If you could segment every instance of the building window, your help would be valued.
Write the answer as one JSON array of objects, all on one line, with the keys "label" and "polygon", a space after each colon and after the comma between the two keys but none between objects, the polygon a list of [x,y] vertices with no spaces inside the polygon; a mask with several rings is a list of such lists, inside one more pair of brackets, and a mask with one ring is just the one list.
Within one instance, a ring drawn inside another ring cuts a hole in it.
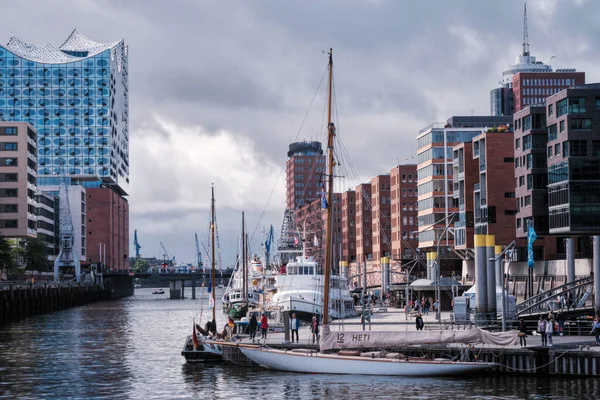
[{"label": "building window", "polygon": [[8,127],[4,129],[5,135],[17,135],[17,128],[15,127]]},{"label": "building window", "polygon": [[521,145],[520,146],[521,142],[521,139],[519,138],[518,137],[515,141],[515,147],[516,149],[520,149]]},{"label": "building window", "polygon": [[563,147],[563,157],[569,157],[569,143],[570,142],[566,141],[562,143]]},{"label": "building window", "polygon": [[18,205],[16,204],[1,204],[0,207],[0,213],[14,213],[18,212]]},{"label": "building window", "polygon": [[18,221],[16,220],[0,220],[0,228],[18,228]]},{"label": "building window", "polygon": [[548,126],[548,141],[551,141],[556,139],[557,137],[557,125],[555,124]]},{"label": "building window", "polygon": [[3,150],[9,151],[13,151],[17,150],[17,143],[10,143],[6,142],[8,143],[4,143],[4,148]]},{"label": "building window", "polygon": [[0,158],[0,165],[7,166],[16,166],[18,165],[17,160],[19,159],[15,158]]},{"label": "building window", "polygon": [[523,176],[521,176],[517,179],[519,179],[519,185],[517,186],[521,187],[525,185],[525,177]]},{"label": "building window", "polygon": [[561,154],[561,147],[560,143],[554,146],[554,152],[555,156],[557,156]]},{"label": "building window", "polygon": [[[592,126],[592,120],[590,119],[571,119],[570,124],[570,129],[573,130],[591,130]],[[564,130],[564,125],[563,128]]]},{"label": "building window", "polygon": [[18,189],[16,188],[8,188],[6,189],[0,189],[0,197],[17,197],[18,195]]},{"label": "building window", "polygon": [[587,141],[583,140],[574,140],[570,141],[570,156],[587,156]]},{"label": "building window", "polygon": [[565,129],[565,121],[563,120],[559,122],[560,126],[560,132],[563,132]]},{"label": "building window", "polygon": [[515,192],[505,192],[504,195],[505,198],[515,198]]},{"label": "building window", "polygon": [[548,146],[547,150],[548,152],[547,154],[548,158],[552,157],[553,155],[553,146]]},{"label": "building window", "polygon": [[592,140],[592,156],[596,157],[600,157],[600,140]]}]

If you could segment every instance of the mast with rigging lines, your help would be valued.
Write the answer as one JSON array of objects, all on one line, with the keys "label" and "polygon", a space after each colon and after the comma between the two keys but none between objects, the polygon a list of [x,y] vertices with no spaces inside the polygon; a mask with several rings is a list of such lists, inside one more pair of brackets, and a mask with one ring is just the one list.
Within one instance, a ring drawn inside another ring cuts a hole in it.
[{"label": "mast with rigging lines", "polygon": [[326,247],[324,271],[324,279],[323,298],[324,302],[323,311],[323,324],[329,324],[329,300],[332,251],[332,231],[331,231],[333,215],[331,209],[333,202],[333,169],[334,165],[333,144],[336,128],[332,121],[332,103],[333,69],[332,49],[330,47],[329,56],[328,100],[327,106],[328,124],[328,171],[327,176],[328,180],[326,212]]},{"label": "mast with rigging lines", "polygon": [[215,309],[216,311],[215,294],[216,290],[215,283],[215,208],[214,187],[214,183],[211,187],[211,289],[212,311],[212,320],[213,326],[216,330],[216,318]]}]

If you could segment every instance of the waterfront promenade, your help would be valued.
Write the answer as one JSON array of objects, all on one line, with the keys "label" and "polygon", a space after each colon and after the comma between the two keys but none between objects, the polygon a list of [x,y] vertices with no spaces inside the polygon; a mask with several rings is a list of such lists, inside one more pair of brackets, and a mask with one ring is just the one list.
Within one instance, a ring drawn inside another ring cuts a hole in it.
[{"label": "waterfront promenade", "polygon": [[[387,307],[376,308],[371,317],[371,324],[366,323],[365,330],[390,331],[416,331],[415,316],[405,314],[404,310]],[[586,350],[600,352],[600,346],[596,346],[594,336],[589,334],[591,330],[591,321],[580,321],[581,334],[566,334],[565,336],[553,335],[553,344],[550,348]],[[435,312],[430,312],[429,315],[422,315],[424,322],[424,330],[453,330],[475,328],[475,324],[465,326],[451,323],[451,317],[450,312],[441,312],[441,322],[436,321]],[[331,325],[332,331],[349,331],[362,330],[361,316],[333,321]],[[312,337],[309,324],[305,322],[299,329],[299,343],[293,347],[300,347],[312,344]],[[269,333],[266,344],[271,345],[287,345],[290,343],[285,341],[285,333]],[[542,347],[541,336],[528,331],[526,348],[535,348]],[[575,333],[580,331],[575,327],[569,327],[568,331]],[[518,344],[513,346],[507,346],[507,348],[519,349],[522,347]],[[241,343],[247,343],[248,339],[243,339]],[[486,347],[479,344],[478,347]],[[380,309],[386,311],[376,311]]]}]

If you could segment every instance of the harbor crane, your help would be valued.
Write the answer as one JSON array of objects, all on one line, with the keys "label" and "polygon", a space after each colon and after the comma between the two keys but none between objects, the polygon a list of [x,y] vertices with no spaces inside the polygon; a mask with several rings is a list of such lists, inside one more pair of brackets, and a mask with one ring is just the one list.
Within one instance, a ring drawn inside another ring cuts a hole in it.
[{"label": "harbor crane", "polygon": [[141,257],[140,254],[141,245],[139,243],[137,234],[137,230],[135,230],[134,233],[134,239],[135,255],[136,259],[139,259]]},{"label": "harbor crane", "polygon": [[77,282],[80,283],[81,279],[81,270],[79,257],[74,248],[74,230],[71,211],[70,209],[69,194],[67,179],[62,166],[66,160],[60,158],[61,166],[59,170],[61,175],[59,179],[59,232],[60,244],[59,253],[54,263],[54,281],[59,282],[60,276],[59,272],[61,267],[67,267],[74,268]]},{"label": "harbor crane", "polygon": [[167,264],[167,260],[171,260],[170,259],[169,255],[163,243],[161,242],[160,241],[161,248],[162,246],[163,254],[163,264]]},{"label": "harbor crane", "polygon": [[195,241],[197,260],[197,268],[203,270],[202,255],[199,244],[198,237],[197,233],[195,231]]}]

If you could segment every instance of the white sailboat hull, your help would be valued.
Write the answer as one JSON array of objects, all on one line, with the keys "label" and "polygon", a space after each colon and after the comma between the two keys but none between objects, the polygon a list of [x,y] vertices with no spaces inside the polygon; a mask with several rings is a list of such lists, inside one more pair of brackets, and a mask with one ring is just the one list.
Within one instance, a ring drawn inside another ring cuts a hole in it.
[{"label": "white sailboat hull", "polygon": [[336,374],[375,375],[386,376],[444,376],[470,374],[481,372],[494,368],[498,364],[483,362],[440,361],[432,360],[409,360],[344,356],[339,356],[334,354],[312,353],[295,353],[288,351],[257,348],[239,347],[243,354],[251,360],[265,368],[283,371],[307,373]]}]

